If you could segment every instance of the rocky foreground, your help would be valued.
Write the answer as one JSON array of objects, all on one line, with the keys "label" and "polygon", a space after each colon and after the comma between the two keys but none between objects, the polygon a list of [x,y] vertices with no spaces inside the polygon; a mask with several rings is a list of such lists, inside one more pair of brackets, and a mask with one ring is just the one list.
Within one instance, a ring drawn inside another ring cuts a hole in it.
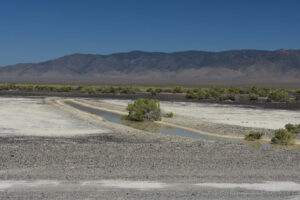
[{"label": "rocky foreground", "polygon": [[[257,148],[244,145],[215,143],[196,140],[162,137],[151,137],[130,133],[117,132],[113,133],[90,136],[63,138],[27,137],[1,138],[0,151],[0,180],[56,180],[65,181],[126,180],[158,181],[165,183],[173,183],[190,184],[208,182],[243,183],[257,183],[267,181],[287,181],[300,182],[300,173],[299,164],[300,152],[287,150]],[[71,189],[62,187],[54,189],[48,188],[11,189],[0,191],[1,199],[13,198],[38,199],[44,198],[55,199],[81,199],[85,198],[106,199],[195,199],[284,199],[299,197],[300,191],[291,191],[271,192],[251,190],[235,189],[185,188],[184,190],[163,188],[150,190],[120,189],[109,188],[100,190],[89,188],[79,187]]]}]

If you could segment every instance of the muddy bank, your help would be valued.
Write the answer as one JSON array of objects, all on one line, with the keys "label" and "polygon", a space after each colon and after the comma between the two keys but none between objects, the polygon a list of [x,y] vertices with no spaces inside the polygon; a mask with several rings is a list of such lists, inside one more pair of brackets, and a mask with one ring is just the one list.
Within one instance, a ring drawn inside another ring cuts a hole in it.
[{"label": "muddy bank", "polygon": [[187,102],[194,102],[207,103],[209,104],[214,103],[228,105],[235,105],[252,106],[262,108],[294,110],[300,110],[300,102],[284,103],[280,103],[257,101],[253,101],[245,100],[237,102],[238,101],[224,101],[210,100],[206,100],[186,99],[184,94],[160,93],[156,95],[151,95],[150,93],[142,92],[134,94],[111,94],[109,93],[93,94],[74,93],[70,92],[67,93],[63,92],[46,92],[42,91],[38,92],[34,92],[12,91],[0,91],[0,96],[31,96],[54,97],[77,97],[96,98],[119,99],[125,99],[132,100],[140,98],[144,98],[157,99],[161,101]]}]

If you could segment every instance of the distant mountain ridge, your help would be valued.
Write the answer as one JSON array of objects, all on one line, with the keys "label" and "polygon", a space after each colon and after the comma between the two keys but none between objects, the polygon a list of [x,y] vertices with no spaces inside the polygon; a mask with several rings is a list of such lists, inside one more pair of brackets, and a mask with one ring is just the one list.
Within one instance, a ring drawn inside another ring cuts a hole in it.
[{"label": "distant mountain ridge", "polygon": [[153,52],[135,51],[124,53],[118,53],[107,55],[79,54],[73,54],[44,62],[36,63],[29,63],[12,65],[0,68],[0,82],[17,82],[68,83],[135,84],[162,84],[209,85],[214,84],[218,85],[222,84],[231,85],[249,85],[253,84],[264,85],[270,85],[275,84],[279,86],[290,85],[295,85],[300,83],[300,50],[282,50],[273,51],[253,50],[233,50],[217,52],[193,51],[189,51],[169,53]]}]

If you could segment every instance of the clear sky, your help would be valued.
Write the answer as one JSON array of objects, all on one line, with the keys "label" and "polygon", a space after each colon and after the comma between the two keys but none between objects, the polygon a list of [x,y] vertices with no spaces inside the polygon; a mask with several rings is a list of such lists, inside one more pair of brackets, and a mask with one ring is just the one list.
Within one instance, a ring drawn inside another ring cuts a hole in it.
[{"label": "clear sky", "polygon": [[220,51],[231,49],[254,49],[273,50],[282,48],[289,49],[300,49],[300,0],[0,0],[0,66],[24,62],[38,62],[74,53],[108,54],[118,52],[137,50],[170,52],[188,50]]}]

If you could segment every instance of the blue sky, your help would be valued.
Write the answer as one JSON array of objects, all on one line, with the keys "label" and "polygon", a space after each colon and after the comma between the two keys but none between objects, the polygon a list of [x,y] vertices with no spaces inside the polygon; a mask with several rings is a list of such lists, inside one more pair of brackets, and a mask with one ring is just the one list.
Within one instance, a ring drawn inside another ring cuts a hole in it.
[{"label": "blue sky", "polygon": [[282,48],[291,49],[300,49],[300,1],[296,0],[158,0],[18,0],[0,0],[0,66],[24,62],[38,62],[74,53],[108,54],[118,52],[136,50],[169,52],[189,50],[221,51],[231,49],[256,49],[273,50]]}]

